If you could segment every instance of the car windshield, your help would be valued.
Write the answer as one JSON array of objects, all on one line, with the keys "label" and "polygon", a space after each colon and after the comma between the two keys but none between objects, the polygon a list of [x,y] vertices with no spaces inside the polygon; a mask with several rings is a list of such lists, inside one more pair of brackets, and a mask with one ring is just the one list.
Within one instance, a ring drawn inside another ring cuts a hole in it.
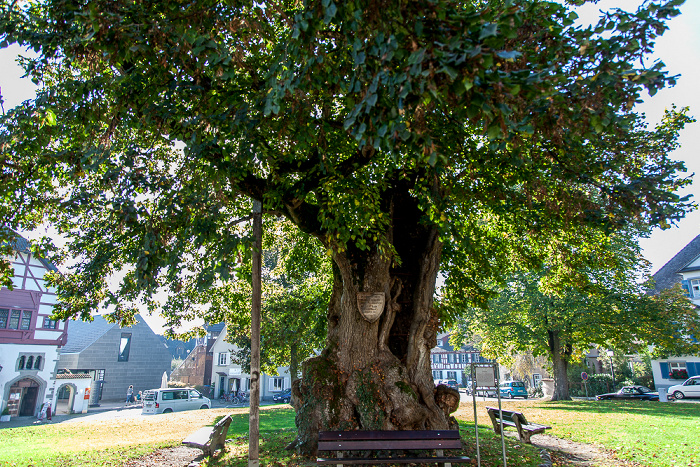
[{"label": "car windshield", "polygon": [[512,384],[512,388],[513,387],[521,388],[524,387],[524,383],[520,382],[513,382]]},{"label": "car windshield", "polygon": [[143,393],[143,399],[147,401],[151,401],[155,400],[155,392],[151,391],[145,391],[147,392]]},{"label": "car windshield", "polygon": [[647,393],[652,392],[649,388],[640,386],[640,387],[637,388],[640,393]]}]

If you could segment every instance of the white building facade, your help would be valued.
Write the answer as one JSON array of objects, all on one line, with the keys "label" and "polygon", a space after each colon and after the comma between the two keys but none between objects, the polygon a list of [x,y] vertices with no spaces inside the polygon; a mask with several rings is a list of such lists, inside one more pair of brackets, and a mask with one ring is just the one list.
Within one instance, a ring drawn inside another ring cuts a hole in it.
[{"label": "white building facade", "polygon": [[0,398],[0,410],[8,409],[11,416],[36,416],[45,403],[52,403],[55,408],[55,395],[60,388],[56,386],[55,372],[59,349],[66,342],[67,322],[51,320],[56,298],[55,291],[48,287],[45,280],[46,273],[56,270],[55,266],[31,252],[27,241],[19,236],[12,245],[15,254],[2,258],[9,261],[14,270],[13,291],[5,287],[0,288]]},{"label": "white building facade", "polygon": [[[700,309],[700,235],[698,235],[657,272],[654,276],[657,290],[672,287],[679,282],[687,298]],[[689,377],[700,375],[700,355],[685,355],[683,356],[674,356],[664,359],[652,360],[652,370],[656,389],[665,388],[681,383]]]},{"label": "white building facade", "polygon": [[[250,375],[242,372],[241,366],[232,362],[232,354],[238,350],[234,345],[226,341],[227,330],[225,326],[210,349],[213,354],[211,383],[213,390],[213,397],[220,398],[222,394],[235,393],[241,391],[250,393]],[[279,393],[291,387],[291,378],[287,367],[279,367],[277,376],[261,373],[260,396],[261,400],[271,400],[274,394]]]}]

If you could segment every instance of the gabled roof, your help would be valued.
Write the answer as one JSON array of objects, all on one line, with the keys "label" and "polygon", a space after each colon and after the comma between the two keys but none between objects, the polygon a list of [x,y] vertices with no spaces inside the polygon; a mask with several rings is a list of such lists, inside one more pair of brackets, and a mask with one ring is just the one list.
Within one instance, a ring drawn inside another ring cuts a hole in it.
[{"label": "gabled roof", "polygon": [[219,322],[221,323],[211,324],[207,324],[205,323],[203,327],[206,331],[214,333],[220,333],[224,328],[226,323],[224,322]]},{"label": "gabled roof", "polygon": [[[23,253],[31,253],[31,243],[26,239],[16,232],[10,229],[2,227],[0,229],[4,230],[6,234],[9,233],[9,237],[14,237],[14,239],[9,242],[11,248],[15,251]],[[58,271],[57,267],[51,262],[40,257],[36,256],[36,259],[40,261],[45,268],[51,271]],[[8,242],[1,242],[0,245],[7,245]]]},{"label": "gabled roof", "polygon": [[673,287],[677,283],[681,283],[682,277],[679,273],[682,270],[700,255],[700,234],[692,240],[653,275],[656,283],[655,288],[657,292],[666,289]]},{"label": "gabled roof", "polygon": [[109,323],[101,316],[94,316],[94,320],[91,322],[79,320],[69,321],[67,332],[67,341],[60,352],[63,354],[80,353],[95,342],[106,333],[115,326],[119,326],[115,323]]}]

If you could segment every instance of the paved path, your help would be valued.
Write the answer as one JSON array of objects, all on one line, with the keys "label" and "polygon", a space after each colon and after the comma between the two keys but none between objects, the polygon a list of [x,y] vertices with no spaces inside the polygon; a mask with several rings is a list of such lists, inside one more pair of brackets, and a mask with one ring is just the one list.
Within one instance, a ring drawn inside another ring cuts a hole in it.
[{"label": "paved path", "polygon": [[[134,418],[147,417],[151,415],[141,415],[142,408],[141,404],[137,404],[127,405],[123,402],[103,402],[97,407],[90,407],[87,413],[64,415],[53,415],[51,420],[46,420],[40,421],[33,417],[26,416],[14,417],[8,422],[0,423],[0,429],[46,424],[67,423],[86,421],[105,420],[119,418]],[[212,400],[212,409],[227,408],[239,408],[247,406],[245,405],[235,405],[231,403],[217,400]],[[263,400],[260,405],[268,405],[271,403]]]}]

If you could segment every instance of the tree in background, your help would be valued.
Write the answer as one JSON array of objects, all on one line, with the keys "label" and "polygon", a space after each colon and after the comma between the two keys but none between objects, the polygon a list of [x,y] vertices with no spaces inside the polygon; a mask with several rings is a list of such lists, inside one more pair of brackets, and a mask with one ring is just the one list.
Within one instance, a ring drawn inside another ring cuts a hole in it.
[{"label": "tree in background", "polygon": [[[325,315],[331,290],[331,274],[329,258],[313,242],[309,236],[295,230],[289,222],[279,220],[265,224],[262,279],[263,285],[261,345],[262,370],[269,374],[277,374],[278,367],[288,366],[292,381],[299,379],[301,362],[318,353],[323,346],[326,333]],[[225,312],[228,327],[227,341],[237,346],[232,358],[248,373],[250,369],[250,313],[249,306],[251,294],[250,281],[239,281],[235,285],[243,290],[234,296],[242,299],[228,308]]]},{"label": "tree in background", "polygon": [[619,359],[626,361],[625,354],[643,351],[650,345],[654,345],[657,352],[667,351],[677,354],[696,353],[700,347],[692,338],[700,329],[700,316],[678,288],[655,295],[650,294],[653,288],[649,281],[640,285],[638,276],[646,270],[635,236],[618,234],[610,237],[592,231],[588,249],[579,247],[562,256],[552,254],[543,269],[519,272],[506,277],[499,294],[484,307],[471,307],[458,294],[446,296],[442,306],[459,309],[462,319],[457,325],[461,335],[478,334],[483,338],[482,349],[489,356],[507,359],[516,353],[531,350],[535,356],[546,355],[552,364],[555,386],[552,400],[570,400],[568,373],[570,363],[581,361],[592,345],[616,349]]},{"label": "tree in background", "polygon": [[[613,10],[590,28],[575,27],[576,14],[560,3],[530,0],[399,2],[308,0],[304,2],[181,2],[60,1],[26,3],[1,0],[0,40],[32,48],[37,54],[23,61],[29,77],[39,84],[37,98],[7,112],[0,125],[0,215],[11,229],[29,230],[46,221],[68,238],[67,255],[77,260],[70,274],[54,278],[62,300],[57,314],[87,318],[101,305],[112,307],[111,318],[129,325],[141,300],[154,312],[162,308],[151,298],[163,289],[169,297],[162,310],[173,328],[228,305],[246,295],[236,282],[250,255],[249,216],[252,198],[263,202],[265,215],[285,217],[331,258],[333,283],[325,314],[327,341],[320,355],[305,362],[298,392],[298,448],[311,453],[319,429],[440,429],[457,424],[450,416],[456,394],[433,386],[429,357],[442,318],[433,305],[436,275],[441,268],[469,303],[485,304],[491,283],[513,267],[530,268],[542,262],[550,236],[589,224],[618,230],[632,220],[662,226],[682,216],[689,204],[674,193],[687,182],[675,175],[684,165],[667,158],[688,116],[672,111],[664,127],[649,131],[631,110],[646,89],[650,94],[675,81],[659,63],[644,63],[667,20],[678,14],[679,0],[645,2],[636,13]],[[117,286],[110,283],[117,272],[125,275]]]}]

